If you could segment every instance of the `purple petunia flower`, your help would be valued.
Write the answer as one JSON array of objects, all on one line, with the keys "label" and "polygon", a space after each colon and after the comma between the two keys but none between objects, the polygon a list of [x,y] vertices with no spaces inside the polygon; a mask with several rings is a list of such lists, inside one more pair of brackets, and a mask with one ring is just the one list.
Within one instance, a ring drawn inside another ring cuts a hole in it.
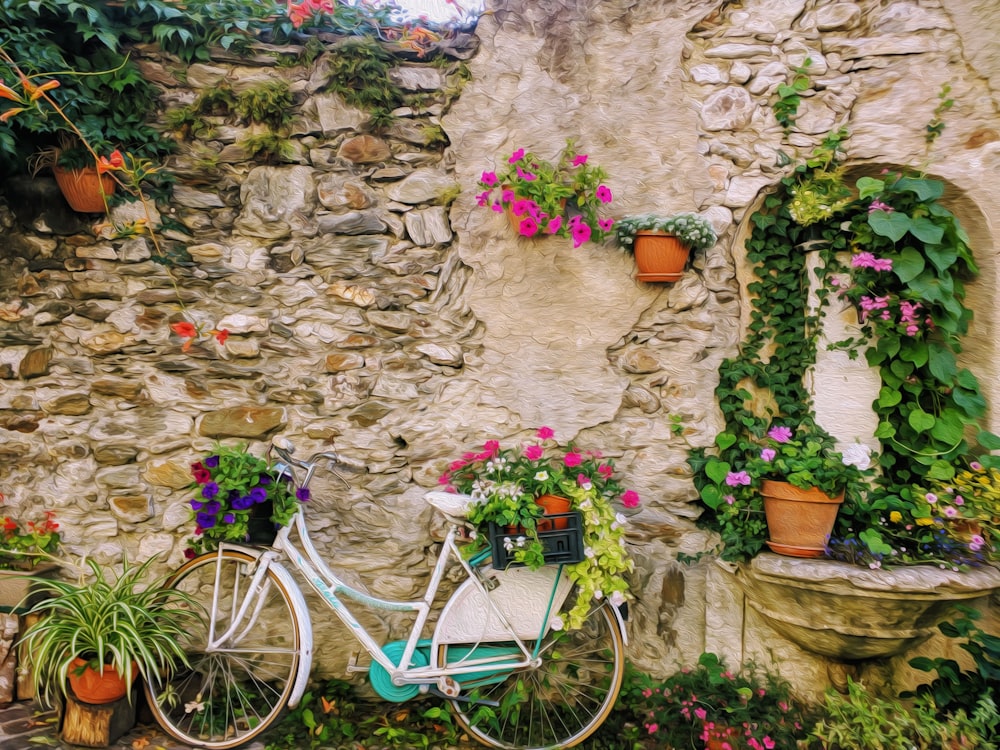
[{"label": "purple petunia flower", "polygon": [[218,467],[220,460],[218,455],[213,455],[206,458],[204,462],[204,466],[208,468],[214,468]]},{"label": "purple petunia flower", "polygon": [[267,492],[261,487],[255,487],[250,491],[249,496],[252,503],[260,503],[266,501]]},{"label": "purple petunia flower", "polygon": [[232,524],[235,520],[235,516],[231,513],[227,513],[222,517],[222,521],[227,524]]},{"label": "purple petunia flower", "polygon": [[210,482],[202,488],[201,494],[204,498],[210,500],[218,494],[220,488],[218,484],[214,482]]},{"label": "purple petunia flower", "polygon": [[198,513],[196,516],[196,521],[199,527],[203,529],[208,529],[214,527],[216,523],[216,516],[212,514],[202,513]]},{"label": "purple petunia flower", "polygon": [[309,501],[310,497],[310,490],[307,488],[298,488],[295,493],[297,500],[304,502]]}]

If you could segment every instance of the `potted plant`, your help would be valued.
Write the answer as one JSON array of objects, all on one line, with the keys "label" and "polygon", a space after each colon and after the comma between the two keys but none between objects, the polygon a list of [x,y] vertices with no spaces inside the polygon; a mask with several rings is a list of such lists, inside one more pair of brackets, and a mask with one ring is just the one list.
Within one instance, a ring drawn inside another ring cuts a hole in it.
[{"label": "potted plant", "polygon": [[602,217],[599,212],[612,201],[611,191],[604,182],[608,177],[603,169],[590,163],[588,155],[577,153],[574,142],[570,139],[555,161],[548,161],[520,148],[514,151],[499,170],[483,172],[478,182],[483,191],[477,197],[478,205],[499,213],[507,213],[512,224],[522,236],[552,235],[572,238],[576,248],[588,241],[601,242],[613,228],[614,220]]},{"label": "potted plant", "polygon": [[[71,138],[63,135],[58,146],[54,146],[38,151],[30,158],[29,163],[32,176],[36,176],[42,169],[50,169],[67,202],[74,211],[85,213],[103,213],[107,211],[107,200],[115,191],[117,184],[113,176],[80,145]],[[122,159],[119,152],[118,159]]]},{"label": "potted plant", "polygon": [[726,452],[727,461],[717,457],[708,458],[703,467],[708,480],[700,488],[702,501],[725,515],[764,511],[768,537],[766,544],[775,552],[798,557],[819,557],[825,554],[829,538],[847,489],[854,497],[864,487],[863,470],[868,470],[871,460],[867,450],[853,451],[846,456],[835,450],[833,439],[811,422],[804,422],[794,427],[773,423],[763,436],[740,440],[730,433],[721,433],[716,440],[717,447]]},{"label": "potted plant", "polygon": [[[17,521],[8,515],[3,517],[0,532],[0,612],[17,610],[28,603],[34,577],[45,576],[56,570],[57,566],[52,560],[60,545],[59,525],[55,520],[55,511],[44,511],[44,518],[40,520]],[[5,499],[0,492],[0,504]]]},{"label": "potted plant", "polygon": [[190,488],[197,496],[189,502],[196,528],[185,555],[189,558],[214,549],[223,541],[268,544],[274,540],[277,527],[288,524],[302,501],[309,500],[309,490],[300,488],[293,491],[287,477],[265,459],[250,453],[246,445],[233,447],[218,445],[206,457],[190,466],[194,480]]},{"label": "potted plant", "polygon": [[[615,507],[635,508],[640,499],[634,491],[625,491],[615,478],[614,462],[597,453],[579,451],[572,445],[564,447],[555,442],[552,428],[542,427],[536,433],[537,441],[517,449],[502,448],[497,440],[488,441],[481,452],[470,452],[451,464],[439,480],[447,489],[469,495],[475,500],[467,512],[467,518],[477,529],[476,537],[469,550],[470,554],[486,548],[490,540],[490,523],[508,529],[501,540],[514,561],[536,568],[545,563],[545,549],[538,532],[545,522],[542,504],[549,504],[553,495],[563,499],[570,511],[578,512],[582,520],[582,559],[566,566],[566,573],[577,586],[577,598],[562,622],[569,628],[579,627],[589,610],[591,599],[606,597],[616,606],[625,603],[629,587],[624,575],[634,569],[625,549],[626,517]],[[558,532],[558,520],[549,527]]]},{"label": "potted plant", "polygon": [[639,272],[636,278],[648,282],[674,282],[680,280],[691,250],[704,250],[715,244],[717,235],[711,224],[705,219],[693,213],[686,213],[664,216],[648,213],[622,218],[615,226],[616,238],[621,248],[634,253]]},{"label": "potted plant", "polygon": [[85,703],[107,703],[131,694],[131,685],[138,675],[155,683],[178,664],[187,664],[187,658],[181,646],[181,636],[199,615],[196,604],[184,593],[164,586],[165,577],[150,579],[150,569],[156,558],[152,556],[140,565],[130,564],[126,559],[121,573],[111,579],[104,567],[91,559],[86,560],[89,576],[83,571],[77,581],[40,579],[38,586],[44,598],[32,605],[27,612],[44,615],[22,636],[28,661],[48,703],[56,696],[66,694],[67,682],[78,699]]}]

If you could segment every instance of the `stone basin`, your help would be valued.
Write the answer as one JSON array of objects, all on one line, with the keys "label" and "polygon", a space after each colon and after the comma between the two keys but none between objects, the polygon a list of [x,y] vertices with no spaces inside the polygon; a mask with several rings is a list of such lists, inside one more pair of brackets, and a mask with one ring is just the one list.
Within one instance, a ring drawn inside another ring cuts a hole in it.
[{"label": "stone basin", "polygon": [[835,561],[792,558],[769,553],[764,553],[737,567],[736,576],[745,594],[747,605],[756,611],[777,631],[806,651],[842,661],[855,661],[892,656],[912,648],[936,633],[938,623],[947,618],[953,604],[985,597],[1000,586],[1000,570],[992,566],[962,571],[945,570],[932,566],[914,566],[883,570],[873,570]]}]

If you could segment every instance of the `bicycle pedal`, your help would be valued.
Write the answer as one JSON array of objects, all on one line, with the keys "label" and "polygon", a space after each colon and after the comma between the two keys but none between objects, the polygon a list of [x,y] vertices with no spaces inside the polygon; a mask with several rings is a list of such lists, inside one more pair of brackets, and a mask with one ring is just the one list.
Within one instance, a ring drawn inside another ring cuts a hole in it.
[{"label": "bicycle pedal", "polygon": [[348,673],[365,673],[371,671],[369,666],[358,666],[359,652],[353,652],[350,656],[347,664],[345,670]]}]

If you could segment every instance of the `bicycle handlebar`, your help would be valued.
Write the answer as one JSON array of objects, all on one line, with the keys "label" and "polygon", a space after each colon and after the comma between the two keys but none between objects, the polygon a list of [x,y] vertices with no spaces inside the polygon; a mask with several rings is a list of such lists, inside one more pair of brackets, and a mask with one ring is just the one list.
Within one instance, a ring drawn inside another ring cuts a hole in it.
[{"label": "bicycle handlebar", "polygon": [[341,455],[332,451],[319,452],[314,454],[307,460],[293,458],[292,454],[295,449],[292,443],[285,438],[276,438],[272,443],[272,448],[282,460],[289,464],[307,471],[310,476],[319,461],[324,459],[336,466],[340,466],[357,471],[366,471],[367,467],[364,463]]}]

